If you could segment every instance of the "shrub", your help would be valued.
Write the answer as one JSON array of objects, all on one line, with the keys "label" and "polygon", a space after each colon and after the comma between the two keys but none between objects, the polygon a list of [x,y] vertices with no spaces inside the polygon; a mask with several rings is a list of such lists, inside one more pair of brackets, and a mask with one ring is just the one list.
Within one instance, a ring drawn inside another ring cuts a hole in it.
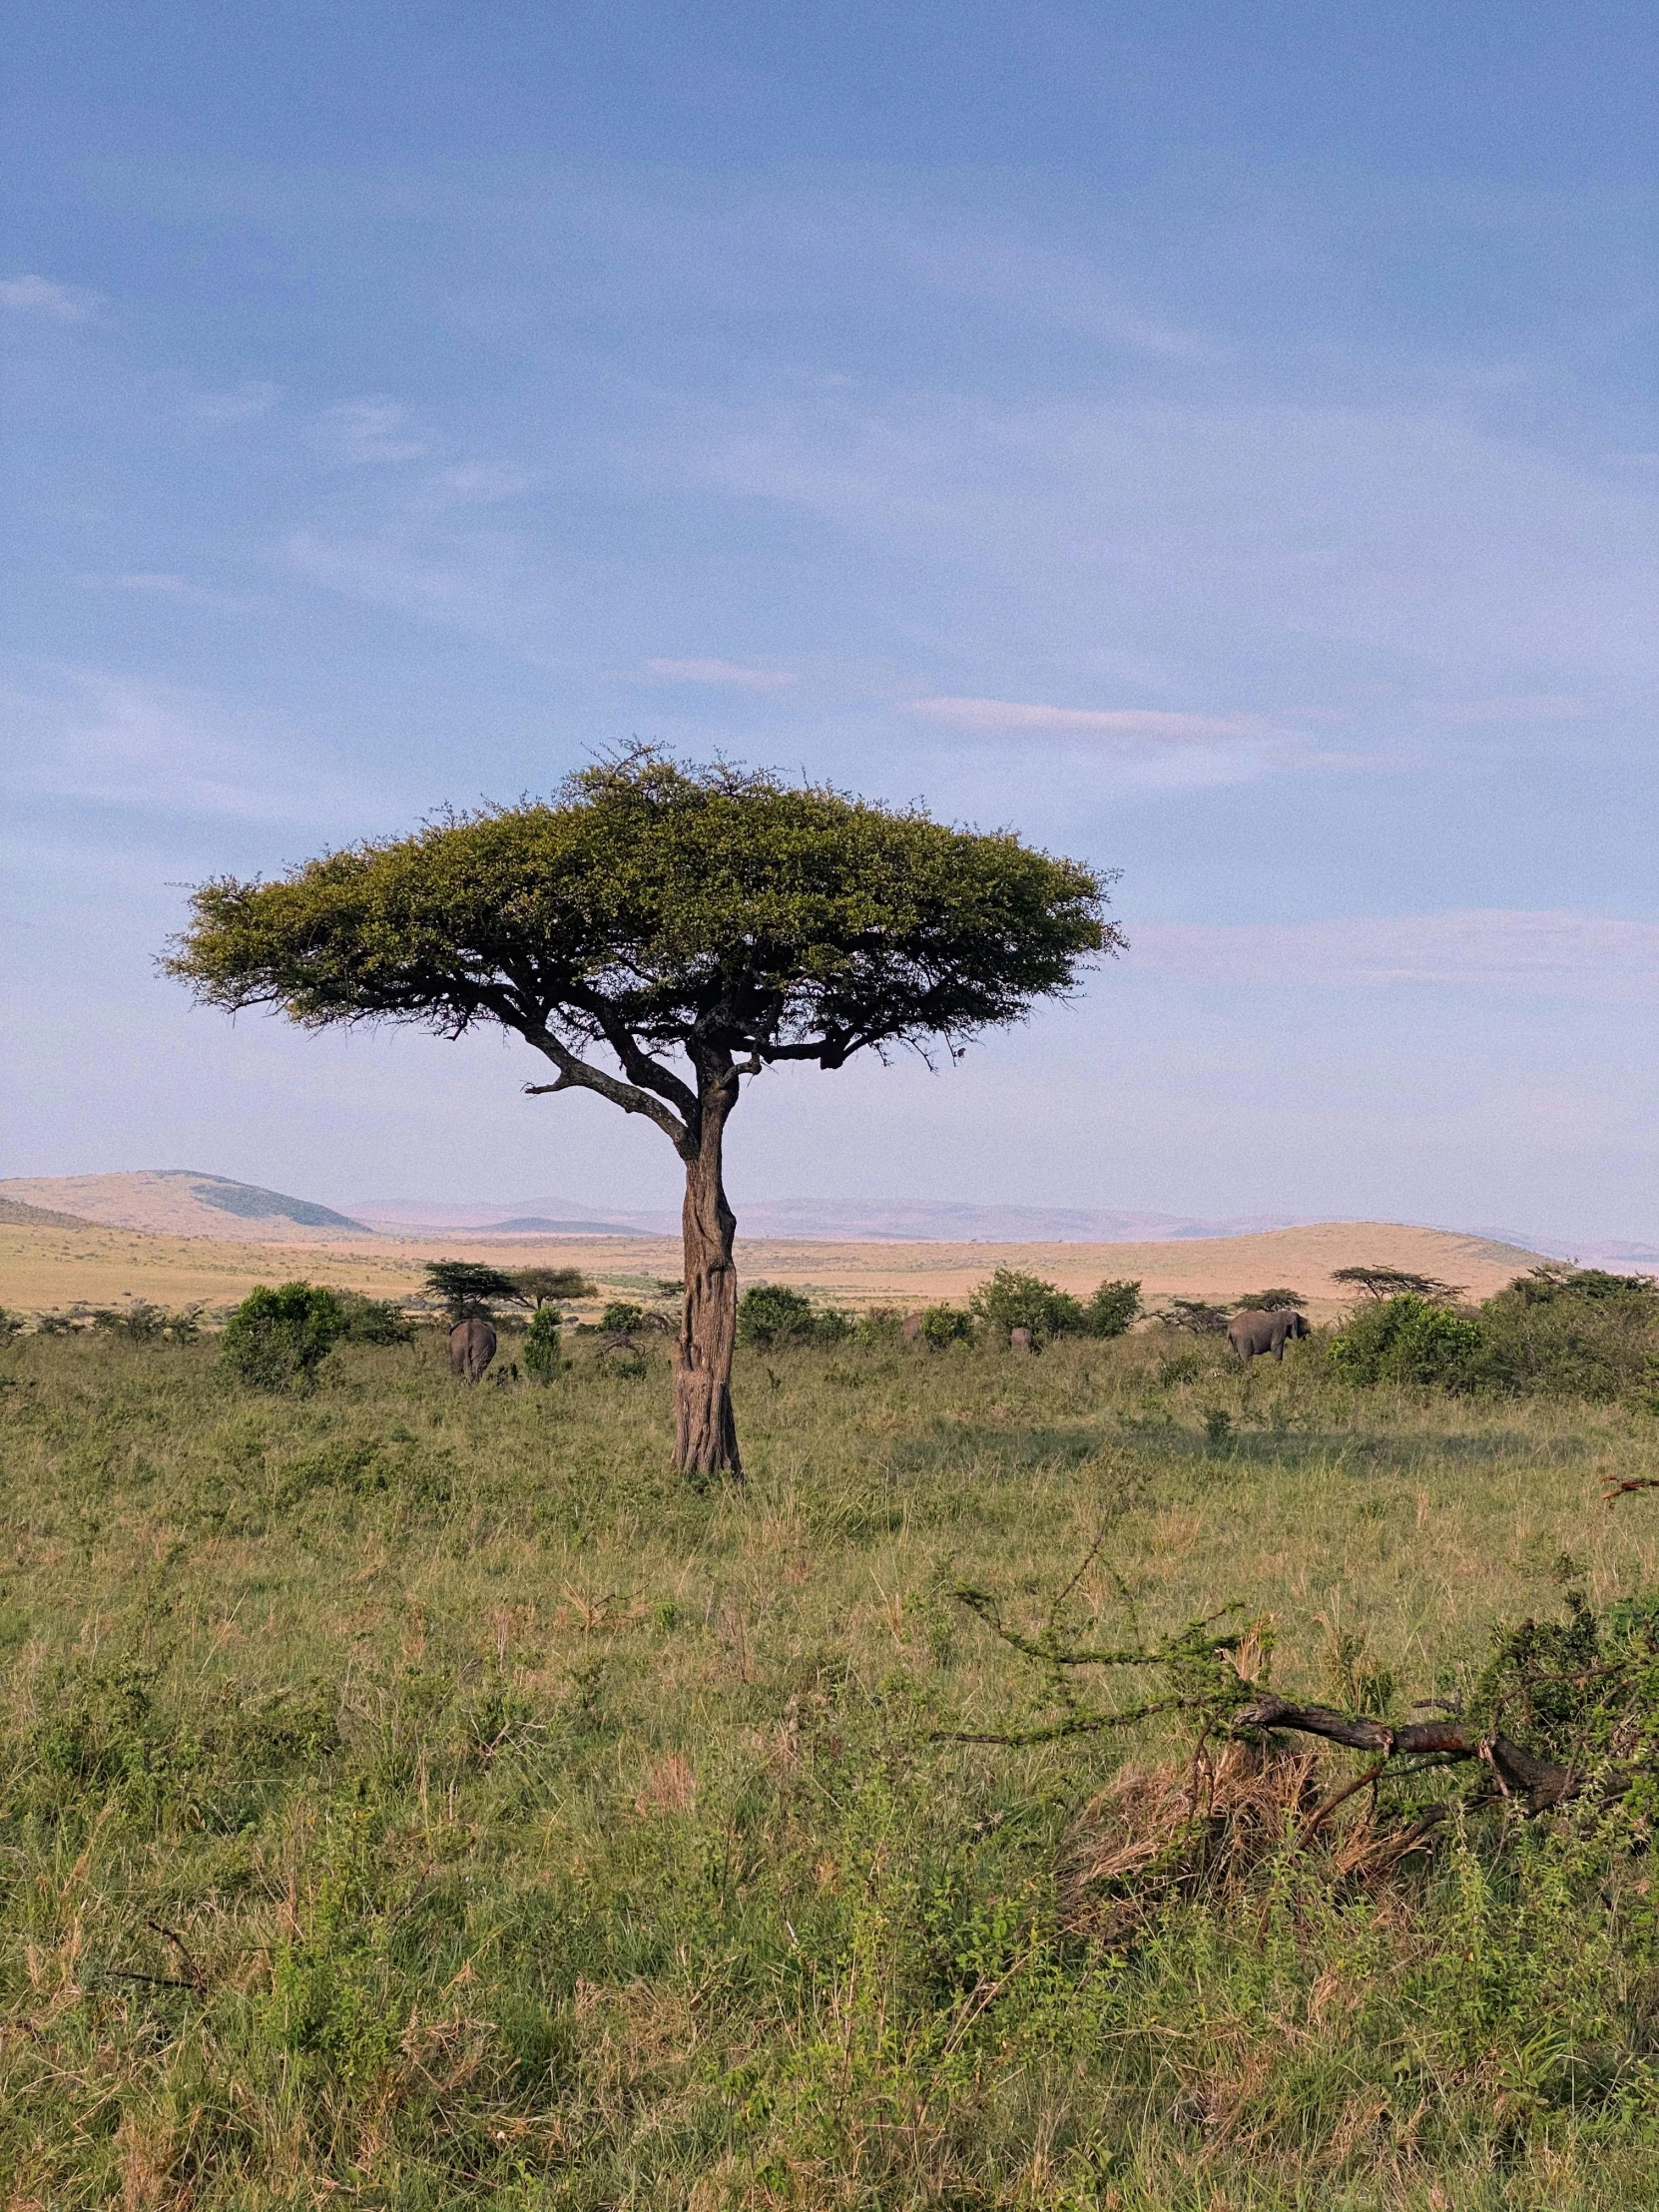
[{"label": "shrub", "polygon": [[233,1313],[223,1333],[221,1363],[241,1380],[258,1386],[276,1389],[306,1382],[345,1331],[345,1317],[338,1301],[329,1290],[293,1281],[276,1289],[259,1286]]},{"label": "shrub", "polygon": [[1481,1377],[1482,1333],[1478,1322],[1410,1292],[1390,1299],[1374,1301],[1352,1317],[1330,1346],[1330,1358],[1338,1374],[1353,1383],[1409,1382],[1456,1388],[1471,1388]]},{"label": "shrub", "polygon": [[1109,1339],[1124,1335],[1141,1310],[1140,1281],[1107,1281],[1101,1283],[1084,1308],[1086,1333],[1094,1338]]},{"label": "shrub", "polygon": [[1155,1317],[1174,1329],[1200,1335],[1224,1335],[1227,1329],[1229,1318],[1227,1310],[1205,1301],[1175,1298]]},{"label": "shrub", "polygon": [[575,1268],[536,1268],[518,1271],[510,1278],[520,1297],[539,1311],[545,1305],[560,1302],[583,1300],[597,1296],[597,1286]]},{"label": "shrub", "polygon": [[866,1348],[896,1344],[901,1340],[905,1316],[903,1310],[895,1307],[878,1306],[865,1309],[851,1325],[850,1333],[857,1344]]},{"label": "shrub", "polygon": [[999,1269],[973,1292],[969,1302],[971,1312],[994,1330],[1004,1333],[1024,1327],[1038,1345],[1056,1336],[1085,1333],[1088,1323],[1084,1307],[1076,1298],[1040,1278],[1017,1270]]},{"label": "shrub", "polygon": [[168,1319],[165,1309],[149,1301],[137,1300],[123,1310],[97,1309],[90,1316],[92,1330],[99,1334],[118,1335],[133,1343],[154,1343],[162,1338]]},{"label": "shrub", "polygon": [[558,1374],[562,1366],[559,1312],[553,1304],[545,1303],[538,1307],[525,1337],[522,1353],[524,1369],[536,1382],[546,1384]]},{"label": "shrub", "polygon": [[791,1344],[833,1344],[844,1339],[852,1328],[846,1317],[834,1309],[816,1306],[808,1296],[786,1285],[759,1284],[743,1294],[738,1313],[738,1342],[764,1350]]},{"label": "shrub", "polygon": [[374,1299],[349,1291],[332,1292],[343,1318],[342,1341],[376,1346],[405,1345],[413,1342],[414,1330],[393,1303]]},{"label": "shrub", "polygon": [[1484,1378],[1496,1385],[1526,1392],[1607,1400],[1644,1394],[1659,1383],[1659,1286],[1647,1277],[1620,1277],[1600,1271],[1545,1267],[1518,1279],[1480,1307]]},{"label": "shrub", "polygon": [[975,1333],[975,1320],[972,1312],[946,1304],[940,1304],[925,1310],[922,1316],[920,1333],[922,1341],[932,1350],[942,1350],[954,1343],[972,1341]]},{"label": "shrub", "polygon": [[614,1302],[606,1306],[601,1315],[599,1325],[602,1330],[608,1333],[630,1334],[643,1327],[646,1319],[644,1309],[637,1304],[628,1302]]},{"label": "shrub", "polygon": [[1300,1293],[1289,1288],[1277,1287],[1242,1296],[1236,1303],[1236,1311],[1276,1312],[1300,1310],[1307,1303]]},{"label": "shrub", "polygon": [[0,1307],[0,1344],[7,1343],[22,1333],[24,1326],[23,1318]]}]

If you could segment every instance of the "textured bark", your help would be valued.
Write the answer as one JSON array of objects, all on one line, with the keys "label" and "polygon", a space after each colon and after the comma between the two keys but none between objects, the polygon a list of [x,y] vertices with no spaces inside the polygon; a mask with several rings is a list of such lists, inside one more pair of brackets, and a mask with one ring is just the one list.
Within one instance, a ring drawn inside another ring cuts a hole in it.
[{"label": "textured bark", "polygon": [[1270,1695],[1234,1716],[1235,1725],[1294,1730],[1313,1734],[1353,1749],[1375,1751],[1390,1756],[1436,1754],[1452,1759],[1482,1759],[1491,1769],[1504,1794],[1523,1801],[1532,1813],[1548,1810],[1581,1793],[1586,1779],[1572,1768],[1539,1759],[1499,1733],[1485,1738],[1451,1718],[1391,1726],[1368,1717],[1343,1715],[1322,1707],[1293,1705]]},{"label": "textured bark", "polygon": [[729,1063],[700,1068],[700,1107],[697,1130],[683,1149],[687,1173],[683,1218],[685,1290],[681,1330],[676,1349],[674,1466],[682,1472],[730,1474],[742,1481],[742,1469],[731,1392],[738,1296],[734,1252],[736,1221],[723,1187],[722,1153],[725,1124],[737,1099],[739,1077]]}]

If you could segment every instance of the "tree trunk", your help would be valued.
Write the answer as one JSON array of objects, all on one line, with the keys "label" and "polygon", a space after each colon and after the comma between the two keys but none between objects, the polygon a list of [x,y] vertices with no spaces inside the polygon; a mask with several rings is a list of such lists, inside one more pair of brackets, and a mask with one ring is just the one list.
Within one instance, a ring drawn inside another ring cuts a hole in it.
[{"label": "tree trunk", "polygon": [[736,1221],[724,1191],[722,1171],[723,1128],[737,1096],[738,1074],[728,1068],[702,1084],[702,1110],[695,1145],[686,1152],[687,1185],[683,1213],[685,1292],[681,1333],[676,1347],[674,1467],[684,1472],[743,1475],[731,1396],[731,1380],[737,1321],[737,1278],[734,1260]]}]

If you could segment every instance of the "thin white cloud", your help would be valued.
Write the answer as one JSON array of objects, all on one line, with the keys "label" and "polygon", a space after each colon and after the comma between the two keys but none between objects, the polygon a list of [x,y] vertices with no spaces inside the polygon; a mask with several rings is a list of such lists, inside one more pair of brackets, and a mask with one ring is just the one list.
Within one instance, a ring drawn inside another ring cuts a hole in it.
[{"label": "thin white cloud", "polygon": [[1070,709],[1043,703],[1024,703],[972,697],[934,697],[907,701],[904,711],[930,723],[979,736],[1078,736],[1176,743],[1206,743],[1221,739],[1265,739],[1274,735],[1273,726],[1263,718],[1250,715],[1213,716],[1137,709],[1117,710]]},{"label": "thin white cloud", "polygon": [[653,658],[644,664],[654,676],[668,682],[730,687],[760,692],[780,690],[794,685],[799,680],[794,672],[753,667],[718,659],[679,659]]},{"label": "thin white cloud", "polygon": [[487,465],[465,464],[443,469],[433,476],[426,487],[427,503],[432,505],[463,504],[490,504],[514,497],[529,487],[530,477],[520,473]]},{"label": "thin white cloud", "polygon": [[1179,981],[1256,987],[1309,985],[1369,988],[1407,985],[1489,990],[1509,995],[1568,997],[1622,1005],[1659,1006],[1659,924],[1557,910],[1478,909],[1387,917],[1347,917],[1292,924],[1131,924],[1127,964],[1134,970]]},{"label": "thin white cloud", "polygon": [[369,396],[340,402],[324,411],[312,428],[313,443],[331,460],[346,465],[397,463],[421,458],[428,448],[414,432],[407,407],[393,399]]},{"label": "thin white cloud", "polygon": [[256,418],[270,411],[280,395],[280,389],[276,383],[260,380],[249,380],[230,390],[200,392],[189,402],[189,412],[205,421],[232,422]]},{"label": "thin white cloud", "polygon": [[37,312],[62,321],[81,321],[89,319],[101,302],[101,295],[85,288],[67,285],[34,274],[24,274],[0,281],[0,306],[16,311]]},{"label": "thin white cloud", "polygon": [[1569,695],[1534,694],[1509,696],[1437,707],[1428,710],[1437,721],[1454,726],[1471,726],[1513,724],[1546,724],[1584,719],[1593,713],[1589,703],[1580,697]]},{"label": "thin white cloud", "polygon": [[165,817],[217,817],[269,822],[315,822],[363,810],[368,794],[357,791],[271,725],[191,694],[86,670],[63,672],[60,688],[50,693],[22,693],[3,700],[7,724],[20,742],[7,750],[2,788],[15,796],[96,804]]},{"label": "thin white cloud", "polygon": [[170,598],[182,603],[225,611],[244,611],[253,603],[245,598],[202,586],[179,573],[138,571],[115,574],[83,573],[76,577],[75,582],[84,589],[111,589]]}]

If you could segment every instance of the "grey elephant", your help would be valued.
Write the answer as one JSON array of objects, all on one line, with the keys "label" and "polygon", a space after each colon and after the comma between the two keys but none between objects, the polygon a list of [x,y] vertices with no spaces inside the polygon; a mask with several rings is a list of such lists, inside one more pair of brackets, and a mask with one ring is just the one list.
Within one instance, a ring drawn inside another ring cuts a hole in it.
[{"label": "grey elephant", "polygon": [[495,1357],[498,1342],[495,1330],[487,1320],[476,1317],[457,1323],[449,1332],[448,1341],[450,1369],[453,1376],[463,1379],[470,1384],[478,1382]]},{"label": "grey elephant", "polygon": [[1237,1358],[1247,1363],[1258,1356],[1270,1353],[1282,1364],[1287,1339],[1303,1339],[1311,1335],[1310,1326],[1303,1314],[1293,1311],[1246,1310],[1234,1316],[1227,1327],[1228,1341]]}]

